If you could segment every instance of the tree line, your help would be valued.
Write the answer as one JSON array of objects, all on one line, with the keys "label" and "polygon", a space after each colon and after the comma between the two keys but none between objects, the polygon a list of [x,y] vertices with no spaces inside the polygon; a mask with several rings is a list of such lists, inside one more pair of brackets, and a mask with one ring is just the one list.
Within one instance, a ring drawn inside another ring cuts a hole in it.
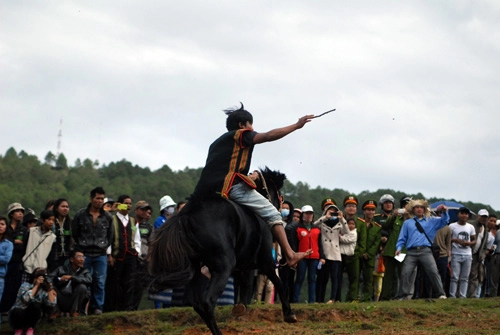
[{"label": "tree line", "polygon": [[[106,191],[107,196],[115,199],[122,194],[129,194],[134,201],[145,200],[150,203],[157,214],[159,209],[158,201],[163,196],[168,194],[176,201],[184,200],[192,193],[201,173],[202,168],[187,168],[183,170],[173,171],[167,164],[155,171],[131,163],[124,159],[100,166],[99,162],[88,159],[77,159],[73,166],[69,166],[63,153],[56,155],[48,151],[43,163],[35,155],[31,155],[22,150],[18,152],[12,147],[6,151],[5,156],[0,156],[0,214],[5,215],[7,207],[10,203],[19,202],[26,208],[31,208],[39,214],[49,199],[63,197],[69,200],[72,214],[89,203],[89,191],[96,186],[102,186]],[[316,215],[320,215],[320,203],[324,198],[333,197],[342,210],[341,201],[351,192],[341,189],[329,189],[318,186],[312,189],[307,183],[299,181],[296,185],[287,180],[282,191],[285,198],[297,207],[310,203],[316,211]],[[410,194],[389,189],[380,189],[374,192],[366,191],[356,194],[361,205],[367,199],[379,200],[383,194],[392,194],[396,200],[396,208],[399,204],[399,199],[406,195],[416,198],[425,198],[422,193]],[[491,213],[495,212],[491,206],[479,203],[461,202],[464,206],[477,213],[480,208],[485,208]],[[430,203],[441,200],[456,200],[439,198],[427,198]]]}]

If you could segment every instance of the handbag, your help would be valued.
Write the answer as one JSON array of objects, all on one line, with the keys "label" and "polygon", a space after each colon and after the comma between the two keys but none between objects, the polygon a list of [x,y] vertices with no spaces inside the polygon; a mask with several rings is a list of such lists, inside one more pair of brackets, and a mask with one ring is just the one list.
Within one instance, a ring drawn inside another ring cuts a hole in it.
[{"label": "handbag", "polygon": [[440,247],[436,243],[432,242],[421,225],[415,217],[414,220],[415,220],[417,229],[419,232],[424,234],[431,245],[431,249],[433,256],[436,261],[439,259],[440,255]]}]

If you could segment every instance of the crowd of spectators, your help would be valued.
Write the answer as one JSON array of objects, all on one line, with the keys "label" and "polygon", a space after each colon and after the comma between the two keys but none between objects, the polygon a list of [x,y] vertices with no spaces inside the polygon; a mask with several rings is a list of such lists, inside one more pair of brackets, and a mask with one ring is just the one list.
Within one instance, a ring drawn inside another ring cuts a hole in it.
[{"label": "crowd of spectators", "polygon": [[[378,202],[370,198],[361,205],[362,216],[357,215],[359,203],[356,196],[348,195],[340,205],[332,198],[325,198],[320,205],[322,215],[316,220],[312,205],[297,207],[285,200],[280,209],[287,240],[294,252],[311,252],[295,266],[289,267],[276,242],[273,251],[279,274],[290,302],[327,303],[415,299],[493,297],[498,295],[500,276],[500,236],[497,217],[483,209],[476,214],[465,207],[458,209],[458,222],[450,222],[446,207],[442,206],[432,213],[426,201],[402,197],[396,209],[394,198],[386,193]],[[9,204],[5,217],[0,215],[0,283],[1,311],[17,335],[34,333],[35,325],[43,318],[52,321],[60,317],[75,317],[113,311],[133,311],[138,309],[145,295],[144,289],[148,286],[147,263],[148,245],[157,229],[182,208],[184,202],[175,203],[168,194],[159,200],[160,212],[154,223],[150,223],[153,208],[146,200],[139,200],[134,204],[130,195],[120,195],[116,201],[106,197],[104,189],[97,187],[90,191],[89,205],[70,216],[70,202],[65,197],[49,201],[40,215],[18,203]],[[171,291],[150,293],[151,307],[159,308],[186,304],[183,289]],[[276,298],[270,281],[256,273],[255,300],[273,304]],[[303,288],[307,290],[305,302],[300,299]],[[433,244],[438,250],[438,256],[433,257]]]}]

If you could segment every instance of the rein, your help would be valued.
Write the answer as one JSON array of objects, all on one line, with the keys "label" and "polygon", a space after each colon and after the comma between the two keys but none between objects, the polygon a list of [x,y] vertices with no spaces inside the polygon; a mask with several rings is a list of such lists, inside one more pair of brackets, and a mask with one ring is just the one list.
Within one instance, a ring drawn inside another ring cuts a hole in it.
[{"label": "rein", "polygon": [[[264,189],[266,194],[265,196],[266,196],[270,203],[272,203],[273,202],[270,194],[269,188],[268,188],[266,180],[260,170],[256,170],[256,171],[259,176],[259,178],[262,182],[262,189]],[[276,189],[276,192],[279,199],[279,193]]]}]

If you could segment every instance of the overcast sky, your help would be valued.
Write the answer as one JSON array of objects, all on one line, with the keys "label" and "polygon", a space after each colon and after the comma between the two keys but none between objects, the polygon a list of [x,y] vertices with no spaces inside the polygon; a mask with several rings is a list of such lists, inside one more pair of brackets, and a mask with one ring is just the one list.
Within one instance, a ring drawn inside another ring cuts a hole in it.
[{"label": "overcast sky", "polygon": [[156,170],[165,164],[174,170],[203,167],[210,143],[225,131],[225,108],[243,103],[253,115],[255,131],[265,131],[293,123],[304,114],[318,114],[336,107],[334,112],[317,119],[282,140],[256,146],[252,169],[265,165],[285,172],[292,183],[303,182],[313,187],[340,188],[356,193],[384,188],[436,197],[486,203],[500,211],[500,112],[500,1],[483,1],[122,1],[20,1],[0,0],[0,70],[1,156],[10,147],[37,155],[42,162],[48,151],[57,152],[59,124],[62,118],[62,151],[72,166],[77,158],[89,158],[106,164],[124,159],[140,166]]}]

